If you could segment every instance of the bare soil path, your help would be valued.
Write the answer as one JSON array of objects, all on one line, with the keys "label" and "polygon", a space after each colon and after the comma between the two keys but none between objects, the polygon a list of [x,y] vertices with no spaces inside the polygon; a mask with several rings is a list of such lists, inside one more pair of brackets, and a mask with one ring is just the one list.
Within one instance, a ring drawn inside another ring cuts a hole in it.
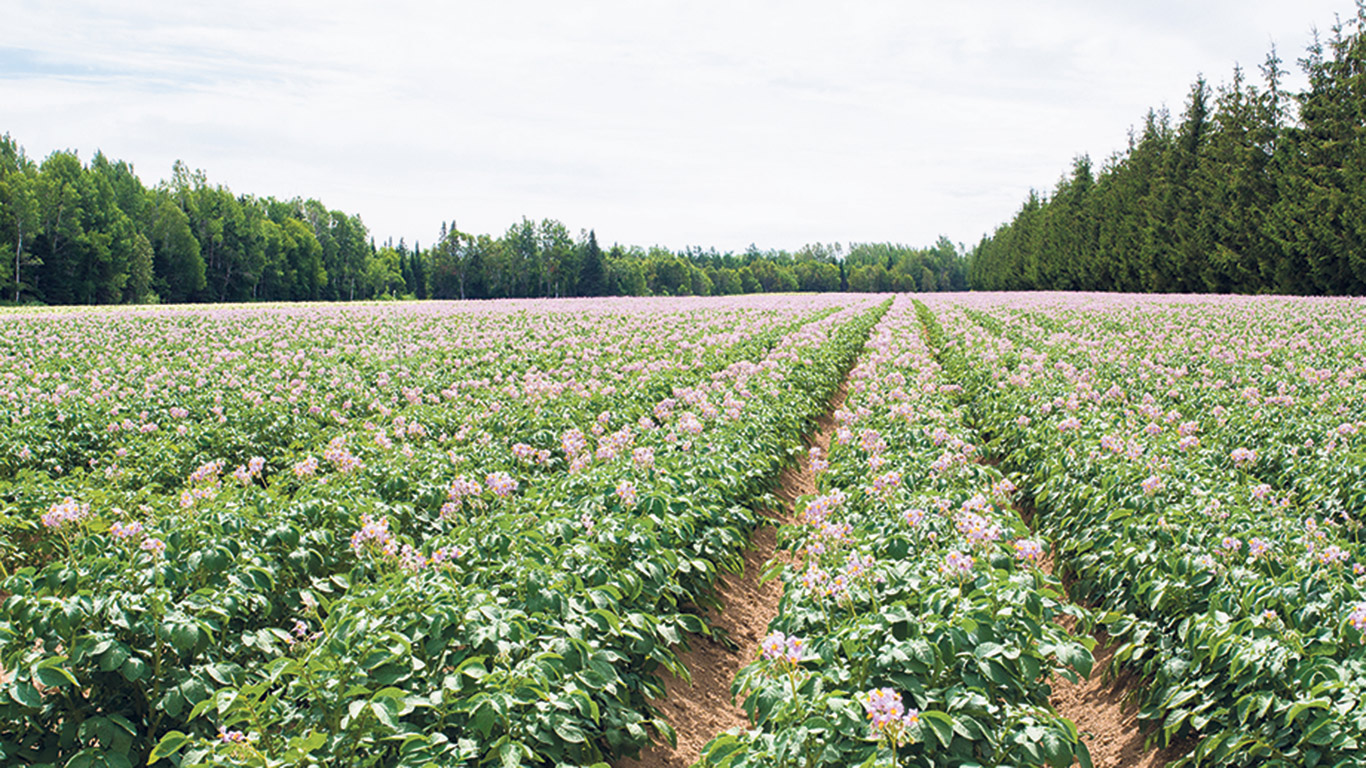
[{"label": "bare soil path", "polygon": [[[1145,747],[1146,733],[1137,717],[1138,702],[1146,682],[1132,673],[1122,672],[1112,678],[1109,673],[1114,654],[1120,646],[1101,628],[1094,635],[1097,644],[1093,650],[1095,662],[1090,677],[1074,683],[1057,676],[1050,680],[1052,691],[1050,702],[1058,712],[1075,723],[1090,754],[1094,768],[1161,768],[1187,754],[1193,745],[1186,740],[1176,742],[1164,748]],[[1054,574],[1054,560],[1050,557],[1044,561],[1044,570]],[[1067,600],[1071,600],[1068,580],[1064,577],[1062,581]]]},{"label": "bare soil path", "polygon": [[1052,680],[1053,694],[1049,700],[1057,710],[1076,724],[1089,751],[1095,768],[1160,768],[1182,757],[1190,745],[1177,742],[1167,748],[1151,749],[1145,747],[1145,735],[1137,718],[1138,704],[1127,700],[1128,695],[1140,693],[1145,681],[1129,673],[1122,673],[1114,680],[1107,680],[1106,674],[1119,643],[1111,643],[1104,631],[1096,633],[1097,644],[1093,652],[1095,664],[1090,678],[1073,683],[1061,678]]},{"label": "bare soil path", "polygon": [[[677,747],[657,743],[646,749],[635,759],[626,758],[615,762],[616,768],[686,768],[697,762],[705,744],[717,735],[732,728],[745,729],[751,725],[744,711],[732,701],[731,685],[739,669],[754,659],[759,645],[777,613],[783,585],[776,580],[760,585],[760,576],[776,553],[776,525],[787,521],[798,497],[816,492],[815,475],[809,466],[809,455],[802,455],[796,465],[782,470],[775,495],[782,501],[784,509],[768,517],[770,522],[757,528],[744,555],[743,574],[722,574],[715,593],[725,607],[721,613],[709,612],[706,619],[727,633],[739,650],[733,650],[707,637],[689,636],[689,649],[680,658],[691,674],[691,684],[669,674],[664,678],[665,698],[654,702],[677,733]],[[831,399],[827,412],[818,419],[816,430],[807,437],[808,446],[818,446],[826,453],[835,428],[834,412],[843,405],[848,390],[843,383]]]}]

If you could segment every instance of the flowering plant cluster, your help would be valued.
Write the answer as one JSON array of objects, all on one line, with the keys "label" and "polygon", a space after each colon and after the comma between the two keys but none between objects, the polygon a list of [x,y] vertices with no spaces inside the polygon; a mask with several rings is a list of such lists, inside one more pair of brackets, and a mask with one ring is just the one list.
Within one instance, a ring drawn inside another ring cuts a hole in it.
[{"label": "flowering plant cluster", "polygon": [[[817,462],[816,492],[801,499],[779,538],[789,558],[774,570],[784,579],[784,602],[756,661],[741,671],[734,686],[756,726],[750,733],[720,735],[704,749],[703,764],[739,768],[779,765],[939,765],[1068,764],[1087,754],[1072,724],[1050,711],[1048,675],[1086,675],[1091,671],[1090,641],[1074,637],[1055,620],[1065,613],[1084,618],[1082,610],[1060,604],[1061,584],[1040,569],[1045,543],[1030,532],[1013,508],[1016,484],[978,459],[980,438],[965,422],[960,396],[923,337],[923,325],[913,301],[899,296],[867,342],[864,354],[849,375],[848,398],[836,412],[831,446],[802,452],[807,461]],[[803,660],[795,677],[788,643],[801,639]],[[1015,738],[1027,722],[1036,739]]]},{"label": "flowering plant cluster", "polygon": [[604,300],[332,307],[168,308],[8,317],[7,339],[21,351],[0,361],[0,403],[9,403],[0,437],[0,475],[23,501],[0,548],[0,670],[0,763],[68,765],[593,765],[631,754],[671,728],[647,701],[659,693],[685,634],[710,631],[686,606],[703,604],[720,571],[735,568],[764,499],[883,309],[875,296],[795,296],[704,300]]},{"label": "flowering plant cluster", "polygon": [[1184,764],[1251,765],[1355,764],[1366,728],[1358,714],[1366,704],[1359,672],[1366,664],[1361,606],[1366,598],[1366,552],[1359,535],[1366,504],[1366,445],[1358,435],[1366,422],[1366,314],[1357,300],[1160,299],[1155,297],[1038,294],[1008,300],[986,295],[934,303],[983,429],[994,435],[1002,467],[1024,479],[1022,492],[1032,499],[1040,532],[1057,542],[1059,562],[1075,575],[1073,597],[1094,604],[1106,616],[1118,663],[1145,680],[1140,711],[1164,744],[1184,738],[1194,747]]}]

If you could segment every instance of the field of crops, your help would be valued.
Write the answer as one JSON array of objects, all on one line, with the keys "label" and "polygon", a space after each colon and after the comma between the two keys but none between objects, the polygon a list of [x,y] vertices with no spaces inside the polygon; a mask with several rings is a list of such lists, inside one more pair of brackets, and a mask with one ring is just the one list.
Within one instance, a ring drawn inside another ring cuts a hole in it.
[{"label": "field of crops", "polygon": [[[1156,742],[1189,744],[1189,765],[1359,765],[1366,725],[1366,555],[1358,536],[1366,501],[1366,305],[1360,300],[1214,299],[1047,294],[829,295],[805,296],[137,309],[0,314],[0,670],[0,765],[600,766],[674,733],[653,705],[689,636],[711,632],[703,617],[719,573],[738,570],[751,532],[780,507],[773,494],[780,470],[802,457],[816,472],[817,492],[800,500],[780,531],[783,552],[769,572],[784,585],[780,610],[732,688],[753,727],[713,737],[701,759],[713,767],[1090,765],[1085,736],[1048,702],[1052,680],[1091,675],[1094,629],[1105,628],[1125,669],[1144,679],[1139,706]],[[813,449],[808,436],[844,385],[830,449]]]},{"label": "field of crops", "polygon": [[1017,472],[1040,534],[1052,541],[1073,583],[1072,596],[1092,606],[1122,646],[1115,657],[1149,681],[1141,694],[1142,717],[1155,724],[1161,740],[1191,739],[1190,765],[1366,766],[1366,645],[1366,557],[1360,534],[1366,499],[1366,303],[1358,299],[1173,299],[1044,294],[971,296],[953,301],[926,299],[942,327],[937,336],[942,361],[964,385],[970,418],[1003,470]]}]

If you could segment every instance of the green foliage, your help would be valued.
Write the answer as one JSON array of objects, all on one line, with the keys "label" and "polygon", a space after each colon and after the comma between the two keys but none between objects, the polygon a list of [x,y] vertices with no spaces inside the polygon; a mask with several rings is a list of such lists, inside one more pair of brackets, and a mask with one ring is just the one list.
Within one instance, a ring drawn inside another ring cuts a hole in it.
[{"label": "green foliage", "polygon": [[1096,176],[1084,156],[1048,197],[1033,192],[1013,219],[980,242],[968,256],[968,280],[975,290],[1091,290],[1137,292],[1216,292],[1351,295],[1366,293],[1366,201],[1361,194],[1366,173],[1366,139],[1361,128],[1366,110],[1366,86],[1361,63],[1366,54],[1366,4],[1358,3],[1356,17],[1335,26],[1326,44],[1316,40],[1300,63],[1309,85],[1294,95],[1282,89],[1285,73],[1274,49],[1263,66],[1261,86],[1250,84],[1241,69],[1216,93],[1200,78],[1191,89],[1178,125],[1164,112],[1149,112],[1139,133],[1131,136],[1127,150],[1107,159]]},{"label": "green foliage", "polygon": [[1195,748],[1177,765],[1359,765],[1366,701],[1359,681],[1366,662],[1360,627],[1366,624],[1360,527],[1366,508],[1361,471],[1366,413],[1358,370],[1362,346],[1360,310],[1349,302],[1132,302],[1121,299],[1086,306],[1053,298],[1026,309],[989,300],[943,310],[945,336],[956,337],[974,375],[963,378],[979,428],[992,437],[989,449],[1021,483],[1039,530],[1054,538],[1075,599],[1096,607],[1116,647],[1115,662],[1141,678],[1138,717],[1149,725],[1152,740],[1164,745],[1188,738]]},{"label": "green foliage", "polygon": [[[705,747],[701,764],[721,768],[808,768],[857,765],[959,766],[964,765],[1089,765],[1089,757],[1074,725],[1049,707],[1049,676],[1083,677],[1091,673],[1090,639],[1075,638],[1057,620],[1065,615],[1086,618],[1086,613],[1063,602],[1061,584],[1038,569],[1038,560],[1017,558],[1015,542],[1030,533],[1011,506],[1011,487],[999,472],[976,462],[972,429],[964,423],[949,367],[939,367],[948,339],[928,308],[902,299],[892,306],[851,376],[850,397],[836,413],[838,428],[827,455],[814,451],[819,493],[798,501],[794,523],[783,526],[779,541],[787,555],[772,572],[784,582],[784,596],[772,628],[781,653],[789,637],[802,642],[800,658],[767,653],[738,673],[733,689],[755,724],[751,731],[719,735]],[[871,725],[863,699],[871,691],[887,691],[915,715],[910,722],[881,732]],[[946,568],[951,557],[968,557],[966,569]],[[917,393],[911,406],[907,387]]]},{"label": "green foliage", "polygon": [[[210,313],[140,309],[106,314],[59,312],[10,326],[35,398],[1,437],[0,666],[14,675],[0,690],[0,761],[6,765],[455,765],[598,766],[672,732],[651,705],[688,634],[710,634],[691,606],[706,605],[720,572],[733,571],[780,472],[831,395],[884,307],[847,298],[642,314],[637,303],[607,303],[583,317],[557,312],[412,312],[402,307]],[[64,334],[83,354],[42,353],[50,334]],[[479,482],[474,492],[456,491],[455,478]],[[379,526],[384,542],[352,538]],[[495,491],[500,472],[516,490]],[[122,382],[107,390],[90,377]]]},{"label": "green foliage", "polygon": [[471,299],[627,295],[697,296],[792,292],[965,290],[964,258],[945,237],[927,250],[889,244],[839,245],[810,244],[796,252],[750,250],[743,254],[614,246],[605,254],[592,230],[575,239],[560,221],[522,219],[500,236],[470,234],[444,222],[436,246],[408,248],[403,240],[376,246],[360,217],[329,209],[316,199],[286,201],[238,195],[177,161],[170,180],[146,189],[127,163],[113,162],[98,153],[87,167],[73,152],[56,152],[36,167],[7,134],[0,139],[0,239],[9,268],[0,271],[0,287],[8,298],[56,304],[93,304],[171,302],[338,301],[404,298]]}]

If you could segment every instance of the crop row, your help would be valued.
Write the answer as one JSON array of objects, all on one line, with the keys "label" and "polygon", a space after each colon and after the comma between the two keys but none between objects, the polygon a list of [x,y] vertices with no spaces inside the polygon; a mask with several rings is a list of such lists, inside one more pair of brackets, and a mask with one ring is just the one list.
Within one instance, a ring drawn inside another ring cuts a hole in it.
[{"label": "crop row", "polygon": [[6,499],[6,611],[0,623],[0,664],[15,672],[0,704],[0,757],[7,762],[76,766],[144,763],[247,765],[585,765],[635,750],[668,724],[654,717],[645,699],[660,692],[659,669],[680,670],[673,648],[689,632],[709,631],[687,606],[704,603],[719,568],[736,569],[756,508],[858,351],[880,308],[839,298],[748,306],[713,303],[646,318],[632,305],[575,317],[546,311],[480,313],[475,317],[334,311],[84,316],[14,328],[21,343],[8,360]]},{"label": "crop row", "polygon": [[1080,296],[1010,302],[987,296],[935,306],[946,330],[945,362],[960,369],[976,426],[992,438],[987,448],[1017,474],[1041,531],[1057,542],[1059,559],[1075,580],[1071,594],[1099,610],[1117,647],[1116,660],[1148,681],[1140,714],[1162,743],[1188,738],[1194,746],[1180,765],[1362,766],[1361,749],[1366,732],[1366,564],[1359,528],[1366,510],[1366,334],[1361,304],[1347,301],[1129,299]]},{"label": "crop row", "polygon": [[1048,706],[1049,677],[1090,674],[1089,640],[1074,638],[1058,620],[1077,611],[1063,600],[1061,585],[1039,567],[1045,546],[1033,538],[1012,504],[1013,486],[998,470],[984,464],[954,387],[922,338],[922,320],[909,298],[900,296],[875,331],[854,371],[828,454],[811,448],[811,467],[817,474],[817,494],[800,500],[794,521],[782,528],[784,596],[758,659],[741,671],[734,686],[756,728],[719,736],[705,748],[702,765],[728,768],[901,765],[1069,765],[1090,760],[1074,725]]}]

